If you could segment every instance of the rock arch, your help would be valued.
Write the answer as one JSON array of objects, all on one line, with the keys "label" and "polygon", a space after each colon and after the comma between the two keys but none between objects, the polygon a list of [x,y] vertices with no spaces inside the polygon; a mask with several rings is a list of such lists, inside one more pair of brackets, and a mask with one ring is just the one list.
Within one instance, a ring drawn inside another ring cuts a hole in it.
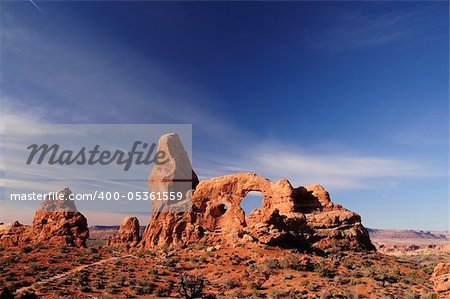
[{"label": "rock arch", "polygon": [[[193,206],[198,207],[198,212],[204,211],[198,215],[198,223],[208,230],[213,231],[217,229],[224,231],[238,230],[247,226],[245,213],[241,205],[242,200],[249,192],[256,191],[262,193],[262,205],[255,217],[254,221],[262,221],[269,218],[273,211],[277,210],[282,213],[293,213],[294,203],[292,195],[294,190],[287,180],[282,180],[277,182],[273,182],[261,176],[254,173],[239,173],[218,177],[200,182],[194,191],[192,199]],[[229,208],[223,213],[218,213],[218,210],[221,205],[225,205]]]},{"label": "rock arch", "polygon": [[[214,245],[244,246],[258,243],[299,248],[303,247],[321,250],[336,243],[348,248],[373,249],[367,230],[362,226],[360,216],[330,201],[329,193],[320,185],[311,185],[295,188],[285,179],[273,182],[255,173],[236,173],[198,182],[196,174],[192,176],[192,182],[186,185],[190,190],[187,194],[192,208],[188,211],[170,212],[166,210],[155,210],[143,234],[140,246],[144,247],[181,246],[192,243],[202,242]],[[179,139],[172,134],[161,136],[158,148],[167,149],[173,165],[187,165],[190,172],[190,162],[185,154],[177,152],[184,151]],[[262,192],[262,206],[247,218],[241,204],[244,197],[251,191]],[[150,174],[149,183],[149,191],[154,190],[154,177],[176,178],[177,169],[165,169],[155,166]],[[157,190],[163,191],[171,185],[157,184]],[[187,170],[182,175],[189,175]]]}]

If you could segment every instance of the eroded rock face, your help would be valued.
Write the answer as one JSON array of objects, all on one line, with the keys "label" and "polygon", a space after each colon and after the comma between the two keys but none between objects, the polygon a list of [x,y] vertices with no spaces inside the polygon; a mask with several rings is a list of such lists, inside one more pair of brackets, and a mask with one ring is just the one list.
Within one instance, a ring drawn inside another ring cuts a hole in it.
[{"label": "eroded rock face", "polygon": [[63,194],[64,200],[52,200],[47,196],[35,214],[33,222],[33,232],[35,235],[37,241],[51,241],[64,244],[79,246],[85,246],[86,241],[89,236],[89,232],[86,218],[76,209],[74,201],[69,199],[70,194],[73,192],[68,188],[64,188],[56,194]]},{"label": "eroded rock face", "polygon": [[[186,193],[190,190],[196,187],[199,182],[198,178],[192,168],[190,160],[178,135],[174,133],[169,133],[160,137],[158,144],[157,151],[165,153],[164,159],[162,159],[164,163],[154,165],[148,179],[149,185],[149,191],[157,196],[157,193],[171,192],[176,195],[179,191],[186,198]],[[183,206],[183,203],[177,203],[177,205],[172,201],[153,201],[152,206],[153,210],[167,211],[168,210],[186,210],[187,208]]]},{"label": "eroded rock face", "polygon": [[55,196],[60,196],[65,200],[53,200],[48,195],[36,211],[32,226],[22,225],[17,222],[10,225],[3,225],[0,229],[0,244],[7,246],[14,246],[40,242],[54,244],[61,244],[77,246],[85,246],[86,241],[89,236],[89,232],[86,218],[79,212],[76,209],[74,201],[68,199],[72,191],[68,188],[64,188],[55,194]]},{"label": "eroded rock face", "polygon": [[433,282],[434,286],[434,290],[437,292],[446,294],[450,295],[450,263],[439,263],[435,268],[431,279]]},{"label": "eroded rock face", "polygon": [[[192,209],[185,212],[172,213],[159,210],[154,210],[149,224],[144,231],[141,246],[145,247],[172,246],[182,246],[200,241],[214,245],[239,246],[255,243],[324,250],[333,247],[341,247],[352,249],[374,250],[366,229],[362,226],[360,216],[331,201],[328,193],[321,185],[311,185],[295,188],[285,179],[273,182],[254,173],[237,173],[202,181],[196,186],[192,184],[192,191],[187,193],[191,198]],[[262,192],[262,208],[253,210],[248,217],[240,205],[243,198],[251,191]],[[159,177],[164,177],[164,170],[169,174],[165,177],[170,178],[177,171],[167,166],[152,171],[150,178],[157,172]],[[162,145],[170,151],[170,145],[166,140]],[[177,157],[170,167],[177,167]],[[150,191],[155,190],[150,179]],[[180,158],[185,162],[186,157]]]},{"label": "eroded rock face", "polygon": [[140,241],[140,227],[138,219],[135,217],[127,217],[122,220],[119,229],[118,234],[113,237],[108,241],[108,245],[112,245],[117,246],[117,245],[134,246]]},{"label": "eroded rock face", "polygon": [[[152,201],[152,207],[153,211],[151,220],[143,232],[141,246],[148,247],[160,242],[155,240],[160,238],[166,240],[169,246],[172,242],[172,234],[171,230],[174,229],[180,233],[185,227],[173,227],[177,221],[178,217],[182,217],[187,211],[191,210],[191,201],[192,191],[199,183],[198,178],[192,168],[190,160],[178,135],[174,133],[172,133],[161,136],[159,140],[157,151],[162,151],[166,153],[167,162],[161,165],[155,165],[150,174],[148,180],[150,193],[167,192],[183,193],[183,200],[179,202],[174,202]],[[158,216],[162,214],[166,215],[164,220]],[[167,231],[164,227],[171,227]],[[186,222],[181,221],[181,225]],[[165,223],[163,228],[161,223]]]},{"label": "eroded rock face", "polygon": [[[325,249],[338,246],[350,249],[374,249],[366,230],[362,225],[360,216],[330,201],[328,193],[324,188],[318,185],[312,185],[294,189],[287,180],[272,182],[254,173],[238,173],[200,182],[192,195],[192,211],[184,213],[154,213],[146,233],[143,245],[148,247],[170,245],[179,246],[200,241],[213,244],[235,245],[244,244],[251,242],[300,248]],[[262,208],[253,210],[247,218],[244,211],[240,206],[241,200],[251,191],[258,191],[262,193]]]},{"label": "eroded rock face", "polygon": [[22,225],[17,220],[13,222],[0,225],[0,246],[12,247],[27,243],[31,241],[31,227],[27,225]]}]

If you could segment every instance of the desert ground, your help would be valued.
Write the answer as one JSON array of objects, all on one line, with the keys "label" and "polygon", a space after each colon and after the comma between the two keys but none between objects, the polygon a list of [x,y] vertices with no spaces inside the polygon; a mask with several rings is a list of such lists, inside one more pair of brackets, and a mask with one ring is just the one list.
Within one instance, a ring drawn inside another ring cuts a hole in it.
[{"label": "desert ground", "polygon": [[[446,298],[434,292],[430,278],[436,264],[450,260],[450,251],[442,249],[412,250],[407,248],[419,243],[425,247],[437,243],[434,239],[411,239],[391,238],[393,244],[383,240],[384,246],[376,252],[358,252],[346,251],[328,252],[322,255],[295,250],[266,246],[258,246],[230,248],[210,247],[200,243],[181,249],[170,251],[166,248],[154,251],[146,250],[129,251],[126,247],[107,246],[107,238],[115,232],[114,227],[104,228],[91,228],[92,238],[88,240],[86,249],[62,245],[57,247],[38,244],[16,248],[1,248],[1,268],[0,285],[26,298],[38,297],[47,298],[190,298],[180,294],[182,277],[194,279],[194,282],[205,282],[198,298],[424,298]],[[399,249],[395,251],[383,253],[383,249],[402,243],[406,250]],[[381,241],[376,238],[372,241],[380,247]],[[448,240],[439,240],[448,244]]]}]

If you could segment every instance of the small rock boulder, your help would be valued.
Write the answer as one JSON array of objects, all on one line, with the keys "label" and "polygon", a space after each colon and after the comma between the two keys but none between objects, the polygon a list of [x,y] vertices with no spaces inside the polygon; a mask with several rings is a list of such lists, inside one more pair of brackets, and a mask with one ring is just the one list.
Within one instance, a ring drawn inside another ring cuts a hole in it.
[{"label": "small rock boulder", "polygon": [[125,217],[122,221],[120,225],[118,233],[113,237],[109,239],[108,244],[115,246],[120,245],[124,245],[135,246],[140,240],[140,227],[138,219],[135,217]]}]

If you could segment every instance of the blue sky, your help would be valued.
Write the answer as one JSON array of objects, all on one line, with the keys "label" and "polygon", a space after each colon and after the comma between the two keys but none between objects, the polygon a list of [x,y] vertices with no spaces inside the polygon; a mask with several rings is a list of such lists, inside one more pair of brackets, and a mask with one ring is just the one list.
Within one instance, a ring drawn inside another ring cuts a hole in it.
[{"label": "blue sky", "polygon": [[[361,214],[366,226],[381,228],[448,229],[448,113],[449,31],[447,2],[228,2],[169,3],[141,2],[35,2],[39,9],[30,2],[1,2],[1,123],[193,123],[193,166],[201,178],[241,171],[254,171],[272,179],[288,178],[294,186],[318,182],[329,190],[333,200]],[[247,206],[257,206],[256,199]]]}]

